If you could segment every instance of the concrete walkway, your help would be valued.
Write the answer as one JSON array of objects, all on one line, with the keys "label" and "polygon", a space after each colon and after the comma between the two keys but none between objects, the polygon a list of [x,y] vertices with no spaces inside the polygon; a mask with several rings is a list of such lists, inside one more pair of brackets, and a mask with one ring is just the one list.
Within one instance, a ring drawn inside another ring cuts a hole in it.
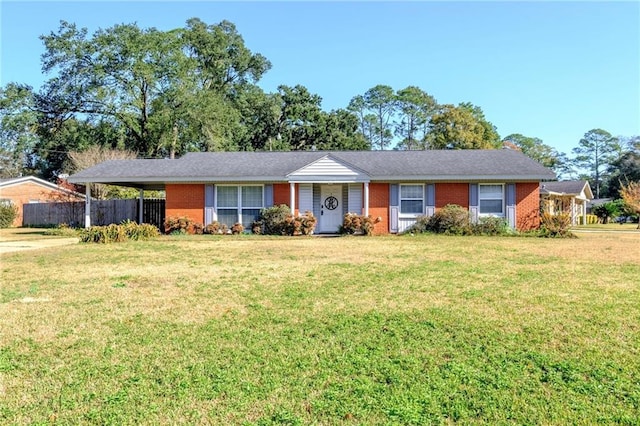
[{"label": "concrete walkway", "polygon": [[18,241],[0,241],[0,254],[16,252],[20,251],[56,247],[74,244],[78,244],[79,238],[49,238],[47,239],[38,239]]}]

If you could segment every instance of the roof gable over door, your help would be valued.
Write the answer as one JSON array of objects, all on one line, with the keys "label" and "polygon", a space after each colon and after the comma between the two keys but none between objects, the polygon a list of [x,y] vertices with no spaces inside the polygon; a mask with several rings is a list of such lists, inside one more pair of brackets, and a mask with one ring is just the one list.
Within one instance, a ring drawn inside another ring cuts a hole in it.
[{"label": "roof gable over door", "polygon": [[370,176],[362,170],[352,165],[329,154],[287,175],[287,179],[291,182],[314,182],[318,183],[325,182],[341,182],[345,183],[356,182],[370,182]]}]

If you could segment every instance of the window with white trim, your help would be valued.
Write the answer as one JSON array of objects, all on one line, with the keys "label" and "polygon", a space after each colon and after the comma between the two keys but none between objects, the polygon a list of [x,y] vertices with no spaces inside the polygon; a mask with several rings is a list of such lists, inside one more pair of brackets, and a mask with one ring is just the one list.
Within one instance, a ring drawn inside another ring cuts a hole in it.
[{"label": "window with white trim", "polygon": [[424,185],[418,184],[402,184],[400,187],[400,214],[407,215],[419,215],[424,214]]},{"label": "window with white trim", "polygon": [[263,207],[263,187],[258,185],[236,186],[216,185],[216,201],[217,219],[219,223],[232,227],[236,223],[240,222],[247,229],[250,227],[251,223],[258,218],[260,211]]},{"label": "window with white trim", "polygon": [[479,184],[479,213],[483,215],[504,216],[504,185],[500,184]]}]

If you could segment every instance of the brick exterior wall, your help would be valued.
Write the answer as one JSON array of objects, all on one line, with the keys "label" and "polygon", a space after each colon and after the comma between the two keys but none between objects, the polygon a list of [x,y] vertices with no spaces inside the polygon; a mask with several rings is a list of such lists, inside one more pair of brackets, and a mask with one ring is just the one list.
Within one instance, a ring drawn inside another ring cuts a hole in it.
[{"label": "brick exterior wall", "polygon": [[454,204],[459,205],[465,208],[469,207],[469,183],[435,183],[435,205],[436,209],[442,208],[448,204]]},{"label": "brick exterior wall", "polygon": [[380,217],[381,221],[374,226],[374,235],[389,234],[389,183],[369,183],[369,213],[374,219]]},{"label": "brick exterior wall", "polygon": [[540,203],[539,186],[539,182],[528,182],[524,183],[516,183],[516,228],[521,231],[531,230],[539,228],[540,223],[539,208]]},{"label": "brick exterior wall", "polygon": [[0,189],[0,199],[10,199],[14,205],[18,206],[18,214],[12,226],[23,226],[23,205],[32,202],[48,202],[61,201],[65,202],[72,201],[80,201],[84,198],[74,196],[67,192],[58,190],[41,185],[34,182],[26,181],[19,184],[7,186]]},{"label": "brick exterior wall", "polygon": [[166,184],[166,217],[175,216],[184,216],[188,217],[197,223],[204,223],[205,193],[205,184]]},{"label": "brick exterior wall", "polygon": [[290,189],[288,183],[280,183],[276,184],[273,184],[273,195],[274,205],[279,205],[284,204],[289,205],[290,201]]}]

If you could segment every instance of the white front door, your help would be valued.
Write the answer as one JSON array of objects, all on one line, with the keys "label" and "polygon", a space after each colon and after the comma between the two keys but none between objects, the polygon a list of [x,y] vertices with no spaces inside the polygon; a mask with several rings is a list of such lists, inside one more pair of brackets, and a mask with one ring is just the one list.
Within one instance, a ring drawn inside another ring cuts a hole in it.
[{"label": "white front door", "polygon": [[343,220],[342,191],[342,185],[321,185],[321,201],[319,222],[318,225],[319,232],[324,233],[336,233],[338,232]]}]

